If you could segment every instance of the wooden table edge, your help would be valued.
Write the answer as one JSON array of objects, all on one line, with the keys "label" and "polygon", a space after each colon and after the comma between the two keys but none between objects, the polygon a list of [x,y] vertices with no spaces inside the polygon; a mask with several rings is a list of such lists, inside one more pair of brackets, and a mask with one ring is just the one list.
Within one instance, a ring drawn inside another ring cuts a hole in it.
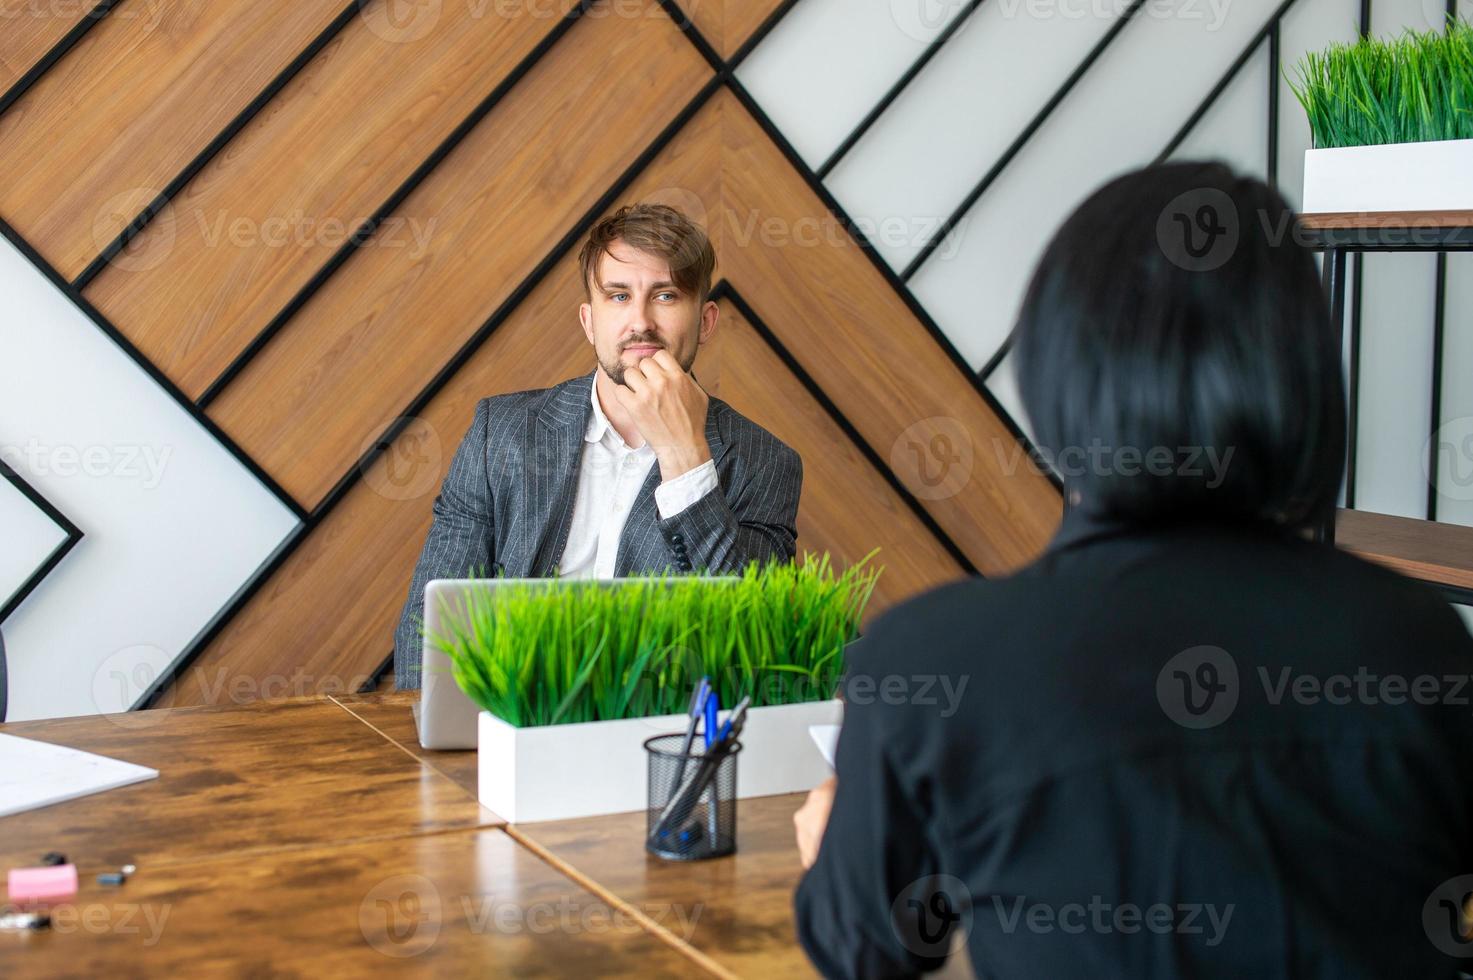
[{"label": "wooden table edge", "polygon": [[712,975],[727,980],[739,980],[739,976],[723,966],[713,958],[649,917],[642,909],[625,900],[613,890],[557,856],[538,842],[526,836],[513,823],[498,828],[519,844],[565,877],[640,924],[650,934]]},{"label": "wooden table edge", "polygon": [[1435,229],[1473,227],[1473,210],[1445,210],[1441,211],[1376,211],[1354,212],[1306,212],[1299,214],[1298,221],[1301,227],[1312,230],[1412,229]]},{"label": "wooden table edge", "polygon": [[[459,790],[479,804],[479,797],[468,788],[442,770],[426,757],[416,753],[410,748],[378,727],[347,704],[330,695],[329,699],[341,709],[405,754],[445,779],[455,784]],[[496,821],[495,826],[505,827],[509,822],[499,815],[492,813]]]}]

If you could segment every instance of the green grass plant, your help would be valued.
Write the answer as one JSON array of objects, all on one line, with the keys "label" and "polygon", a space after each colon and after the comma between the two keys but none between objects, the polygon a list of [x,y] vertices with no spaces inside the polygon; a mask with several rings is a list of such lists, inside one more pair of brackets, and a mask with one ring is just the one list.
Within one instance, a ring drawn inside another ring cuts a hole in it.
[{"label": "green grass plant", "polygon": [[1473,138],[1473,24],[1451,20],[1443,31],[1407,32],[1396,38],[1364,38],[1353,43],[1338,43],[1321,52],[1309,52],[1296,67],[1297,78],[1288,82],[1308,116],[1315,148],[1328,148]]},{"label": "green grass plant", "polygon": [[472,589],[463,609],[446,609],[449,632],[429,639],[450,657],[456,682],[478,706],[514,726],[527,727],[685,713],[693,686],[703,675],[711,678],[725,708],[750,695],[753,707],[831,698],[842,675],[844,646],[858,636],[859,624],[881,570],[868,565],[873,553],[841,573],[834,571],[828,556],[805,555],[803,562],[749,564],[740,576],[713,579],[669,574],[622,581],[610,588],[582,581],[554,589],[538,581]]}]

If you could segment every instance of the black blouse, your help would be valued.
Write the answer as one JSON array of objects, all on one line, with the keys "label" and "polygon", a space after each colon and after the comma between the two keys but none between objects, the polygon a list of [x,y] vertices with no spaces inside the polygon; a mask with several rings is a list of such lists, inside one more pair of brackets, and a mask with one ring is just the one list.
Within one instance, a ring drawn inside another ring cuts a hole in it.
[{"label": "black blouse", "polygon": [[1459,936],[1461,903],[1473,889],[1473,790],[1467,778],[1473,738],[1473,640],[1451,607],[1431,590],[1340,551],[1261,528],[1189,525],[1144,530],[1109,524],[1075,510],[1043,557],[1013,578],[961,582],[934,590],[878,616],[850,657],[845,723],[837,751],[838,790],[820,854],[795,895],[799,937],[816,966],[829,977],[901,977],[936,968],[960,929],[981,977],[1446,977],[1473,966],[1473,945]]}]

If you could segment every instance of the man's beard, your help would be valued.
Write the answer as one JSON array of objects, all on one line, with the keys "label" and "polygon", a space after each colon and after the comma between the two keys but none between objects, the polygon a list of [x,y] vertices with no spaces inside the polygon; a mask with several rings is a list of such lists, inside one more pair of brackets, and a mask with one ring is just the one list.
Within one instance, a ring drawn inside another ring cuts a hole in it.
[{"label": "man's beard", "polygon": [[[611,361],[599,356],[599,362],[601,367],[614,383],[619,386],[626,386],[625,377],[626,366],[622,361],[622,356],[616,358]],[[619,351],[620,356],[629,346],[646,346],[655,345],[667,350],[667,348],[653,340],[636,338],[627,342]],[[695,359],[695,351],[680,365],[682,371],[689,372]]]}]

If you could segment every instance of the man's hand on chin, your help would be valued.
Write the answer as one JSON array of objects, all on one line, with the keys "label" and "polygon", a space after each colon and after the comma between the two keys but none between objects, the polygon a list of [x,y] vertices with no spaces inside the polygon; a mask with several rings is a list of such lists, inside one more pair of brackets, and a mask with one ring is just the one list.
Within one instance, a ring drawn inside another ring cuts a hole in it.
[{"label": "man's hand on chin", "polygon": [[663,349],[625,369],[625,386],[615,388],[615,394],[655,453],[660,466],[662,481],[671,480],[713,458],[704,432],[710,398],[682,368],[668,350]]}]

